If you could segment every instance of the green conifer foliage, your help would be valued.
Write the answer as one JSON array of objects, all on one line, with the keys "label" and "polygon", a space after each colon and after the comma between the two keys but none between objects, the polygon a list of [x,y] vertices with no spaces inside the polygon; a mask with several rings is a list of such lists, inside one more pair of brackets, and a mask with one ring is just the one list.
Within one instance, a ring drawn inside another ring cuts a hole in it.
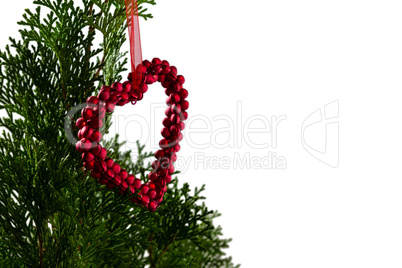
[{"label": "green conifer foliage", "polygon": [[[231,240],[222,238],[221,228],[213,225],[213,219],[220,215],[216,212],[208,210],[202,201],[201,188],[192,192],[187,184],[179,188],[176,177],[172,182],[163,204],[155,213],[151,213],[100,185],[83,169],[80,155],[66,137],[64,126],[66,114],[72,107],[85,102],[87,97],[96,94],[99,87],[122,79],[121,74],[125,69],[127,52],[122,52],[122,45],[126,38],[126,27],[124,1],[73,0],[36,0],[37,9],[33,11],[26,10],[21,23],[20,40],[10,39],[11,45],[0,51],[0,108],[7,116],[0,118],[1,133],[0,142],[0,267],[234,267],[230,257],[226,257],[223,251]],[[143,179],[150,168],[145,160],[153,155],[138,144],[138,159],[134,164],[128,152],[120,152],[121,145],[116,137],[104,145],[128,171]],[[145,7],[156,3],[152,0],[140,2],[140,16],[147,19],[152,17]],[[94,42],[95,35],[102,37],[102,45],[96,49]],[[104,132],[110,125],[109,117]]]}]

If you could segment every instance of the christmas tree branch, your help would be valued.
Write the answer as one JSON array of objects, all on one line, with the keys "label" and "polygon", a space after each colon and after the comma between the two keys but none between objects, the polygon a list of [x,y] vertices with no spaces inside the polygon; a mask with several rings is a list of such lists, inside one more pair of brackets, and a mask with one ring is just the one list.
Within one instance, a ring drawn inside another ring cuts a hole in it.
[{"label": "christmas tree branch", "polygon": [[148,247],[149,260],[150,268],[155,268],[154,255],[154,244],[153,246],[154,239],[153,235],[150,235],[149,238],[149,249]]},{"label": "christmas tree branch", "polygon": [[43,239],[42,234],[40,229],[38,227],[38,234],[39,250],[39,266],[42,267],[43,267],[43,260],[44,256],[42,255],[44,255],[43,246]]}]

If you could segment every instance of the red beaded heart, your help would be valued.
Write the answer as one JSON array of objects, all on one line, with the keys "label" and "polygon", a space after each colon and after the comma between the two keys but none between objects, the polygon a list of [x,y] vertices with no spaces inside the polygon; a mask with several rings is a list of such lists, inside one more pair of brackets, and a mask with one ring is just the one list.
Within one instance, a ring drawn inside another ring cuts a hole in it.
[{"label": "red beaded heart", "polygon": [[[78,133],[79,140],[76,144],[76,149],[82,153],[83,164],[86,169],[91,171],[91,176],[110,189],[117,188],[120,194],[130,193],[138,195],[130,198],[131,201],[146,207],[151,211],[155,211],[161,203],[168,184],[171,180],[171,175],[174,171],[173,163],[177,160],[176,154],[180,149],[179,143],[183,137],[181,132],[186,125],[182,122],[187,119],[187,111],[189,104],[187,100],[188,91],[182,87],[186,79],[181,75],[177,75],[177,69],[166,61],[155,58],[151,62],[143,60],[143,77],[137,89],[132,86],[131,72],[126,82],[122,83],[116,82],[110,86],[102,86],[98,96],[92,96],[87,99],[87,107],[83,108],[81,112],[82,116],[76,122],[76,126],[80,129]],[[143,98],[143,94],[148,90],[147,84],[151,84],[158,80],[165,89],[165,93],[168,97],[166,102],[169,108],[165,111],[166,117],[163,121],[163,128],[161,132],[163,137],[159,144],[161,148],[155,155],[156,160],[152,164],[153,171],[148,174],[148,182],[143,182],[119,166],[113,159],[107,157],[107,151],[99,143],[101,139],[101,134],[99,130],[102,126],[105,115],[114,111],[116,105],[122,106],[130,102],[134,104]]]}]

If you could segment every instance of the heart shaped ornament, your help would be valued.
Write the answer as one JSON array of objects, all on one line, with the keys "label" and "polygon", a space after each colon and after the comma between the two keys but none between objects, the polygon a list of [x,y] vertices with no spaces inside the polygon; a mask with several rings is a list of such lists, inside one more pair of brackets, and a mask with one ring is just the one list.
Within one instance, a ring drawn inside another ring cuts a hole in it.
[{"label": "heart shaped ornament", "polygon": [[[182,87],[186,79],[181,75],[177,75],[177,68],[169,65],[168,61],[162,61],[155,57],[151,62],[145,60],[142,64],[142,76],[138,87],[133,83],[134,73],[130,73],[126,82],[122,83],[116,82],[109,86],[102,86],[98,96],[92,96],[87,99],[87,106],[80,111],[82,116],[76,121],[76,125],[79,129],[78,136],[80,140],[76,144],[76,149],[82,153],[83,164],[86,169],[91,171],[90,175],[100,183],[110,189],[117,189],[118,194],[127,195],[131,201],[146,207],[150,211],[155,211],[161,204],[168,185],[171,181],[171,176],[174,171],[173,163],[177,160],[176,154],[180,149],[179,143],[183,138],[184,121],[188,116],[187,111],[189,104],[187,100],[188,91]],[[147,181],[142,181],[128,172],[108,156],[108,151],[99,144],[102,136],[99,130],[102,126],[106,114],[114,111],[116,105],[122,106],[128,103],[134,104],[143,98],[143,94],[148,91],[148,84],[160,81],[168,97],[166,103],[168,107],[165,112],[166,117],[163,121],[163,128],[161,132],[163,138],[159,143],[161,150],[156,151],[155,160],[152,164],[153,171],[149,173]]]}]

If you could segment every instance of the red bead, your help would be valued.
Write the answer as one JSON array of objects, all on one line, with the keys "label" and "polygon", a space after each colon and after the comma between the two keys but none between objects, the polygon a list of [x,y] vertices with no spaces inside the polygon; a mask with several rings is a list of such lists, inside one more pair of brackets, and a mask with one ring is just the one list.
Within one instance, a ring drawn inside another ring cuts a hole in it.
[{"label": "red bead", "polygon": [[117,82],[113,83],[111,87],[117,92],[119,92],[123,91],[123,86],[120,82]]},{"label": "red bead", "polygon": [[105,162],[108,168],[112,168],[114,164],[114,160],[109,157],[105,159]]},{"label": "red bead", "polygon": [[155,201],[151,201],[148,205],[148,207],[149,211],[154,212],[156,210],[157,206],[157,202]]},{"label": "red bead", "polygon": [[[168,156],[170,156],[173,152],[174,154],[174,148],[166,148],[168,149],[164,149],[165,155]],[[172,147],[174,147],[173,145]]]},{"label": "red bead", "polygon": [[167,60],[163,60],[161,63],[161,65],[167,67],[165,66],[170,66],[169,62]]},{"label": "red bead", "polygon": [[82,156],[82,160],[85,162],[90,162],[94,161],[95,157],[91,152],[85,152],[87,153],[83,153]]},{"label": "red bead", "polygon": [[179,92],[181,87],[181,85],[179,83],[175,82],[171,82],[168,89],[173,93],[174,92]]},{"label": "red bead", "polygon": [[92,144],[90,140],[85,138],[81,139],[81,140],[77,142],[76,147],[78,151],[82,152],[86,152],[90,150],[92,146]]},{"label": "red bead", "polygon": [[102,173],[106,172],[107,168],[106,163],[103,161],[99,161],[95,163],[94,170],[96,172]]},{"label": "red bead", "polygon": [[162,66],[160,65],[154,65],[151,70],[152,73],[157,75],[158,74],[162,72]]},{"label": "red bead", "polygon": [[130,175],[126,178],[126,182],[130,185],[132,185],[134,183],[135,177],[132,175]]},{"label": "red bead", "polygon": [[180,100],[180,96],[178,95],[180,94],[174,93],[171,98],[173,102],[178,103]]},{"label": "red bead", "polygon": [[92,173],[90,173],[93,178],[98,179],[102,177],[102,173],[94,171],[93,169],[91,172]]},{"label": "red bead", "polygon": [[80,118],[78,118],[76,122],[76,126],[80,129],[84,127],[86,124],[86,120],[82,117]]},{"label": "red bead", "polygon": [[94,110],[91,108],[87,107],[83,109],[82,109],[81,113],[82,117],[84,117],[85,120],[91,119],[94,115]]},{"label": "red bead", "polygon": [[91,150],[91,154],[92,153],[96,156],[100,154],[102,150],[102,147],[99,145],[94,146]]},{"label": "red bead", "polygon": [[143,62],[143,66],[147,68],[151,66],[151,62],[147,60],[144,60]]},{"label": "red bead", "polygon": [[99,119],[100,120],[101,120],[105,117],[106,113],[104,112],[105,113],[101,113],[98,115]]},{"label": "red bead", "polygon": [[120,101],[127,101],[129,97],[128,93],[124,92],[122,92],[121,95]]},{"label": "red bead", "polygon": [[150,73],[149,72],[146,76],[145,80],[146,84],[150,84],[154,83],[154,76]]},{"label": "red bead", "polygon": [[147,184],[150,189],[151,191],[151,189],[155,189],[156,186],[155,186],[154,182],[148,182]]},{"label": "red bead", "polygon": [[153,82],[159,81],[158,80],[158,75],[154,74],[156,75],[153,75]]},{"label": "red bead", "polygon": [[135,192],[135,187],[134,189],[133,185],[128,185],[130,192],[133,193]]},{"label": "red bead", "polygon": [[165,88],[169,88],[170,84],[170,81],[166,80],[166,77],[168,76],[163,76],[165,77],[163,82],[162,83],[162,87]]},{"label": "red bead", "polygon": [[168,148],[168,141],[166,139],[162,139],[159,143],[160,147],[163,149],[164,148]]},{"label": "red bead", "polygon": [[147,92],[148,88],[148,85],[144,83],[140,83],[142,84],[139,84],[139,90],[143,93]]},{"label": "red bead", "polygon": [[142,195],[143,193],[144,195],[148,193],[149,189],[149,187],[145,185],[142,185],[141,188]]},{"label": "red bead", "polygon": [[156,198],[159,198],[157,199],[162,198],[163,198],[163,191],[158,189],[157,191],[156,189],[157,196],[156,194]]},{"label": "red bead", "polygon": [[101,159],[105,159],[107,154],[107,150],[104,148],[102,148],[101,153],[100,151],[99,156]]},{"label": "red bead", "polygon": [[180,131],[184,130],[185,126],[184,122],[179,122],[178,126],[180,130]]},{"label": "red bead", "polygon": [[175,162],[177,159],[177,155],[173,152],[170,157],[171,161],[171,162]]},{"label": "red bead", "polygon": [[141,197],[141,202],[146,205],[147,205],[150,201],[149,197],[146,195],[145,195]]},{"label": "red bead", "polygon": [[155,154],[155,156],[158,160],[159,159],[165,156],[164,152],[162,150],[158,150]]},{"label": "red bead", "polygon": [[115,163],[112,168],[113,172],[117,174],[120,172],[121,168],[119,164]]},{"label": "red bead", "polygon": [[157,171],[158,175],[158,176],[163,177],[168,173],[168,170],[164,168],[162,168]]},{"label": "red bead", "polygon": [[171,107],[172,112],[178,114],[182,113],[181,112],[181,108],[180,104],[173,104]]},{"label": "red bead", "polygon": [[106,109],[107,107],[107,103],[109,103],[110,102],[115,104],[116,103],[121,99],[121,93],[116,94],[118,95],[114,94],[112,94],[108,101],[106,103]]},{"label": "red bead", "polygon": [[121,94],[120,93],[117,95],[113,94],[115,93],[113,92],[110,97],[108,101],[106,101],[106,105],[105,105],[107,109],[107,103],[117,103],[119,99]]},{"label": "red bead", "polygon": [[158,80],[161,84],[162,83],[165,81],[165,77],[167,77],[163,74],[163,70],[162,69],[162,73],[158,75]]},{"label": "red bead", "polygon": [[98,105],[94,107],[93,106],[94,114],[97,115],[107,112],[106,111],[105,102],[100,102],[99,105]]},{"label": "red bead", "polygon": [[183,119],[183,120],[187,120],[188,116],[188,113],[184,111],[181,113],[181,115]]},{"label": "red bead", "polygon": [[165,169],[169,166],[170,162],[168,157],[164,157],[160,160],[160,164],[161,168]]},{"label": "red bead", "polygon": [[[126,170],[122,169],[119,174],[122,180],[126,180],[128,177],[128,172]],[[133,182],[129,183],[127,184],[133,184],[131,183]]]},{"label": "red bead", "polygon": [[121,176],[115,174],[114,179],[113,181],[115,185],[120,185],[122,180],[121,177]]},{"label": "red bead", "polygon": [[123,84],[123,92],[128,93],[131,91],[132,85],[131,87],[131,82],[127,81],[126,80]]},{"label": "red bead", "polygon": [[170,175],[166,175],[165,177],[165,181],[167,184],[171,182],[172,179]]},{"label": "red bead", "polygon": [[94,116],[91,120],[90,118],[89,125],[93,128],[98,129],[102,127],[103,123],[101,119],[99,118],[99,114],[98,116]]},{"label": "red bead", "polygon": [[153,58],[152,60],[152,64],[155,65],[159,65],[163,62],[158,58]]},{"label": "red bead", "polygon": [[122,100],[116,103],[118,104],[116,105],[123,106],[131,101],[128,100],[124,101],[125,100]]},{"label": "red bead", "polygon": [[180,147],[181,148],[179,144],[176,144],[175,149],[174,147],[175,152],[176,152],[180,151]]},{"label": "red bead", "polygon": [[182,110],[187,110],[189,108],[189,104],[188,101],[184,100],[181,100],[180,103]]},{"label": "red bead", "polygon": [[102,136],[99,130],[94,130],[90,138],[91,140],[95,142],[99,142],[101,140]]},{"label": "red bead", "polygon": [[160,167],[160,162],[157,160],[156,160],[152,163],[151,167],[152,165],[153,170],[158,170]]},{"label": "red bead", "polygon": [[80,139],[85,138],[89,138],[91,137],[93,133],[93,129],[92,128],[88,126],[84,126],[78,133],[78,136]]},{"label": "red bead", "polygon": [[177,75],[177,68],[175,66],[171,66],[171,74],[176,75]]},{"label": "red bead", "polygon": [[171,66],[162,65],[162,69],[161,74],[164,75],[169,74],[171,70],[170,67]]},{"label": "red bead", "polygon": [[135,179],[133,183],[134,188],[136,189],[140,189],[141,185],[141,180],[137,179]]},{"label": "red bead", "polygon": [[176,81],[181,85],[183,85],[185,83],[185,79],[182,75],[178,75]]},{"label": "red bead", "polygon": [[91,161],[93,162],[84,162],[84,167],[88,170],[92,170],[94,168],[95,162],[96,161]]},{"label": "red bead", "polygon": [[172,114],[170,118],[170,119],[172,123],[172,124],[176,125],[180,123],[180,116],[175,114]]},{"label": "red bead", "polygon": [[175,136],[179,133],[179,129],[177,125],[172,125],[170,128],[170,130],[171,134]]},{"label": "red bead", "polygon": [[155,185],[160,189],[164,188],[166,184],[165,180],[163,178],[159,178],[159,179],[155,181]]},{"label": "red bead", "polygon": [[104,89],[99,93],[98,98],[101,100],[105,101],[109,100],[110,96],[110,93],[109,88],[106,88]]},{"label": "red bead", "polygon": [[165,115],[170,118],[170,117],[172,114],[171,108],[169,106],[165,111]]},{"label": "red bead", "polygon": [[[111,101],[107,101],[106,106],[107,113],[108,112],[113,112],[115,108],[115,103]],[[128,99],[128,96],[127,97]]]},{"label": "red bead", "polygon": [[172,174],[174,171],[174,166],[172,165],[171,164],[168,168],[168,174]]},{"label": "red bead", "polygon": [[165,80],[166,81],[171,82],[171,83],[175,81],[176,81],[177,77],[174,73],[173,75],[172,72],[168,74],[167,73]]},{"label": "red bead", "polygon": [[158,177],[156,173],[152,172],[150,172],[148,176],[148,177],[150,180],[151,181],[155,181]]},{"label": "red bead", "polygon": [[99,104],[99,100],[96,96],[92,96],[86,99],[88,100],[86,101],[88,106],[92,108],[98,105]]},{"label": "red bead", "polygon": [[183,100],[187,98],[188,96],[188,91],[185,89],[181,89],[179,93],[180,98]]},{"label": "red bead", "polygon": [[163,128],[161,132],[162,136],[165,138],[171,137],[170,136],[171,134],[168,128]]},{"label": "red bead", "polygon": [[132,91],[131,96],[135,96],[133,97],[137,100],[141,100],[143,97],[143,93],[138,89]]},{"label": "red bead", "polygon": [[162,122],[165,127],[169,127],[171,123],[170,119],[168,118],[164,118],[163,122]]},{"label": "red bead", "polygon": [[120,185],[119,186],[120,189],[124,191],[127,189],[128,185],[126,182],[127,181],[122,181]]},{"label": "red bead", "polygon": [[112,170],[108,169],[105,173],[105,176],[110,180],[114,178],[115,174]]},{"label": "red bead", "polygon": [[147,194],[150,199],[154,199],[156,196],[156,191],[155,190],[151,190],[147,192],[149,193]]},{"label": "red bead", "polygon": [[169,98],[171,94],[174,93],[170,88],[166,88],[168,89],[165,89],[165,93]]},{"label": "red bead", "polygon": [[171,97],[168,97],[166,101],[166,103],[169,107],[170,106],[173,104]]}]

